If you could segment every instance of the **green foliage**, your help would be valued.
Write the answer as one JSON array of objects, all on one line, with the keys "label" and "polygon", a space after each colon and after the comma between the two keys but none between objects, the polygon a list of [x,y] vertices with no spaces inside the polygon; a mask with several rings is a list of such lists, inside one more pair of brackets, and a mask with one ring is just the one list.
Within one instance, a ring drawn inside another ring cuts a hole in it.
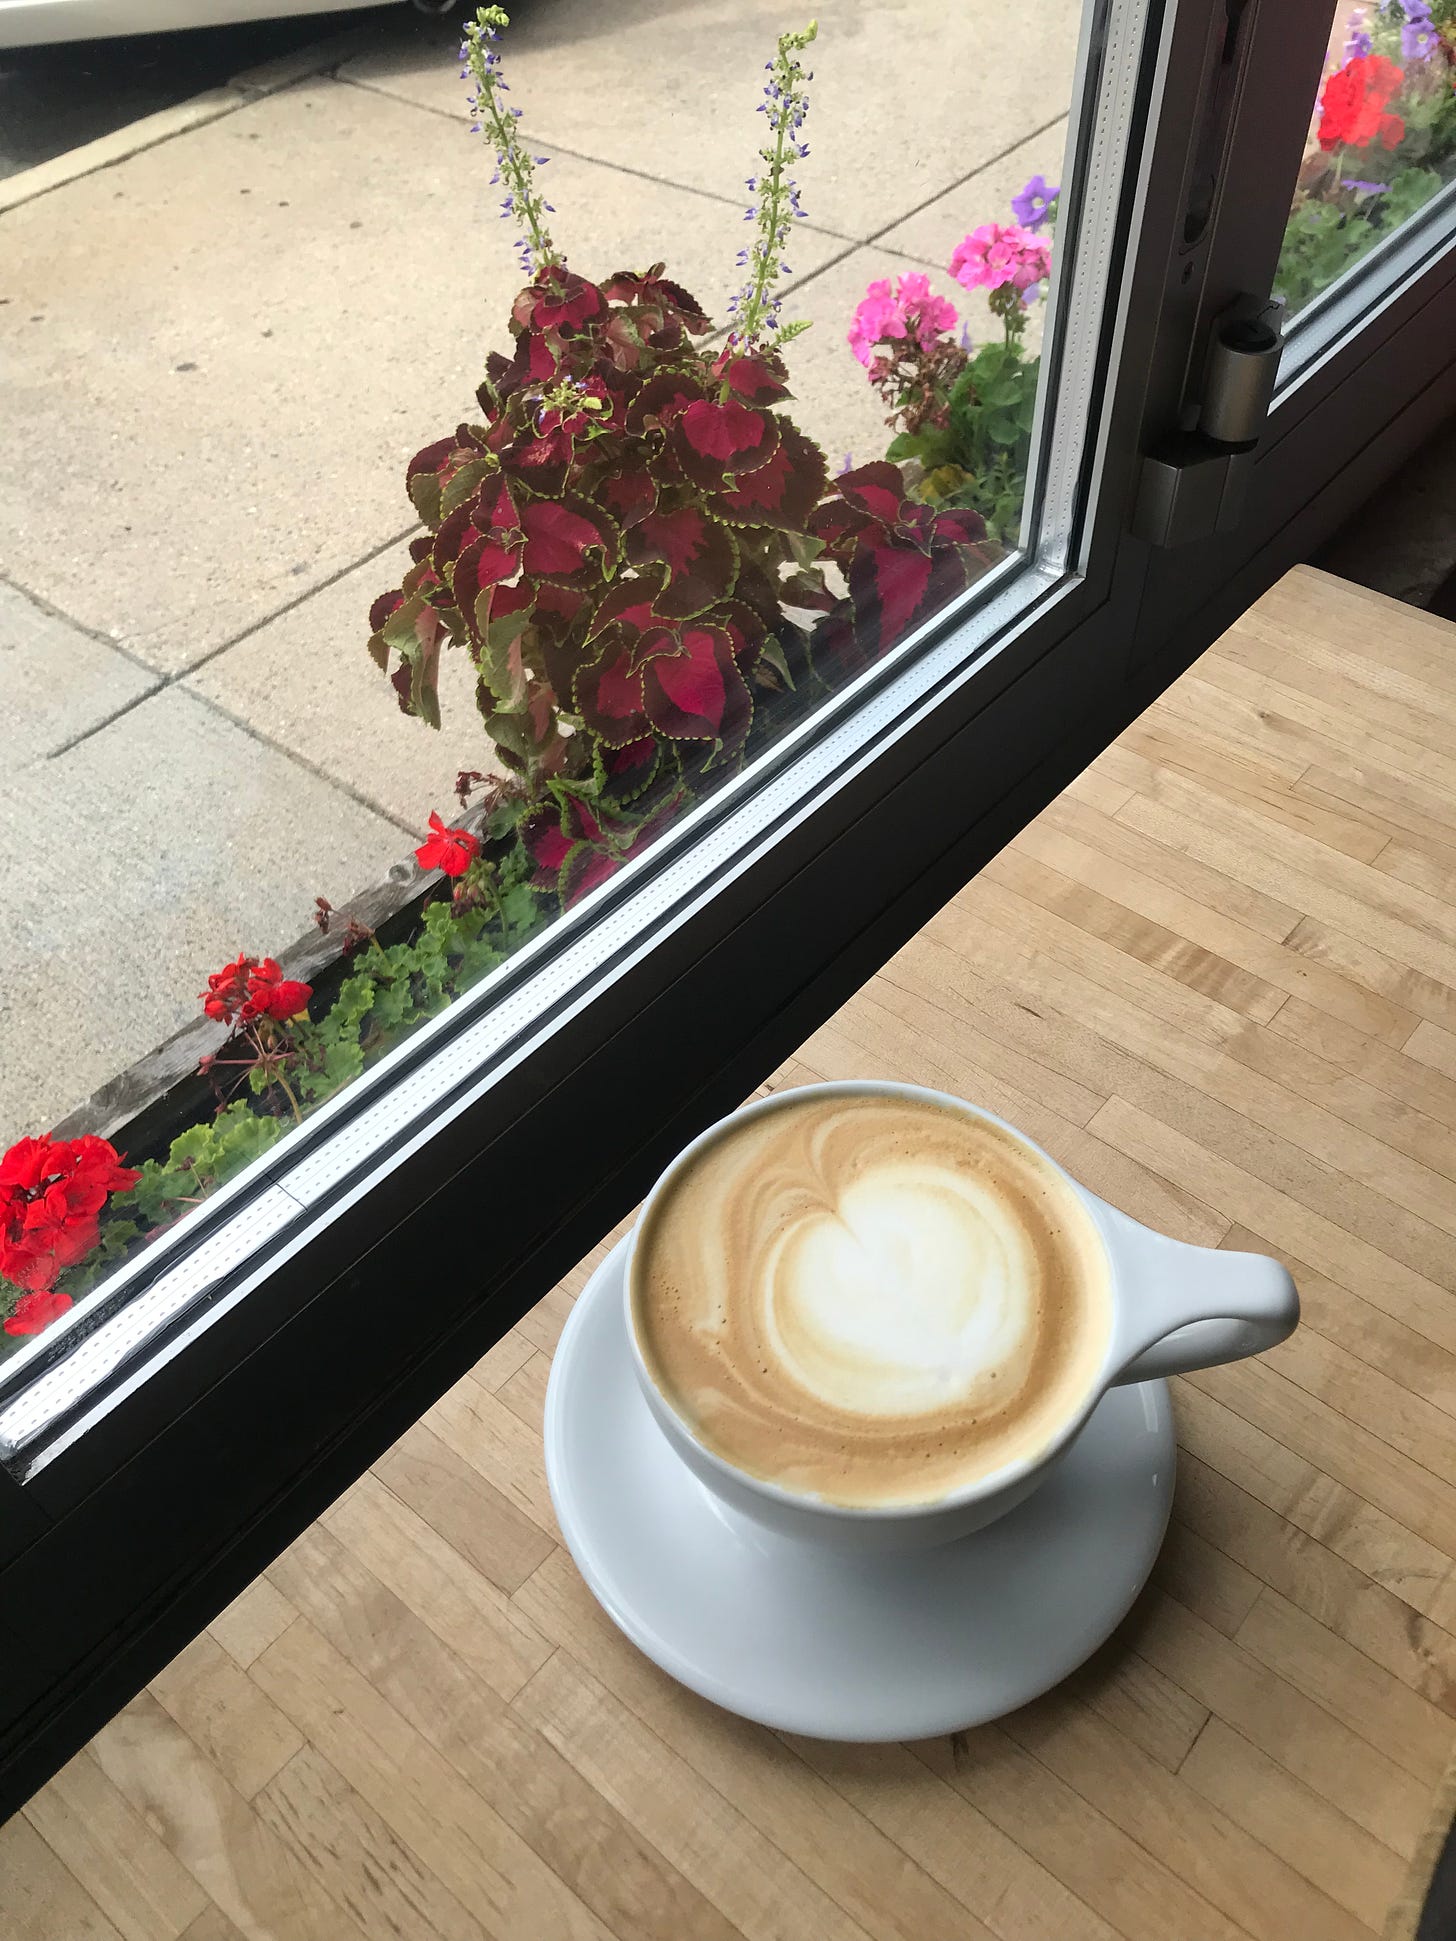
[{"label": "green foliage", "polygon": [[[149,1160],[141,1169],[141,1178],[131,1191],[113,1197],[103,1221],[101,1249],[85,1265],[89,1271],[93,1260],[109,1266],[140,1230],[152,1230],[169,1225],[194,1203],[229,1180],[273,1145],[286,1128],[280,1120],[254,1112],[244,1101],[235,1101],[210,1121],[195,1125],[174,1138],[165,1160]],[[75,1291],[70,1278],[64,1284],[66,1291]]]},{"label": "green foliage", "polygon": [[1430,167],[1407,167],[1394,176],[1386,193],[1377,198],[1361,197],[1347,188],[1331,201],[1311,196],[1295,204],[1286,228],[1274,284],[1275,294],[1284,298],[1291,313],[1296,313],[1427,203],[1441,186],[1441,176]]},{"label": "green foliage", "polygon": [[[440,1009],[494,967],[541,925],[545,911],[524,880],[524,857],[503,867],[480,871],[482,901],[459,908],[449,897],[429,903],[410,939],[386,948],[371,939],[359,967],[342,981],[331,1005],[316,1019],[301,1019],[291,1028],[294,1047],[282,1069],[299,1107],[310,1110],[342,1089],[406,1036],[415,1023]],[[103,1213],[99,1246],[58,1284],[75,1298],[128,1256],[142,1239],[154,1237],[274,1145],[290,1128],[294,1116],[282,1088],[265,1067],[253,1066],[248,1075],[249,1098],[235,1097],[212,1118],[188,1128],[173,1140],[165,1158],[147,1161],[135,1188],[114,1196]],[[229,1068],[224,1058],[215,1068],[219,1075]]]},{"label": "green foliage", "polygon": [[1039,358],[1027,355],[1017,337],[986,344],[968,360],[953,381],[938,413],[944,423],[926,422],[917,431],[900,433],[890,444],[885,455],[893,461],[918,460],[922,470],[918,496],[935,505],[976,510],[985,518],[989,537],[1007,546],[1017,542],[1039,380]]}]

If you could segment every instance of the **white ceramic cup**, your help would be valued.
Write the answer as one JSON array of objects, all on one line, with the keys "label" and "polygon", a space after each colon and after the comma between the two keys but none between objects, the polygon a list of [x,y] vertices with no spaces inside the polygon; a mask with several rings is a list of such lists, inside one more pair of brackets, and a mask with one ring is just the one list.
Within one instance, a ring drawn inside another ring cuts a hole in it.
[{"label": "white ceramic cup", "polygon": [[[1298,1294],[1289,1272],[1271,1257],[1196,1247],[1142,1226],[1083,1187],[1014,1127],[952,1095],[892,1082],[850,1081],[807,1086],[753,1103],[706,1130],[675,1159],[649,1193],[628,1244],[624,1282],[627,1330],[638,1380],[651,1412],[677,1456],[723,1503],[775,1530],[853,1550],[914,1549],[953,1540],[996,1520],[1031,1494],[1073,1442],[1107,1389],[1230,1362],[1274,1347],[1292,1332],[1299,1318]],[[936,1104],[1001,1127],[1053,1167],[1079,1195],[1101,1235],[1110,1267],[1111,1321],[1105,1358],[1079,1401],[1043,1448],[964,1487],[921,1504],[869,1507],[840,1506],[761,1478],[728,1462],[701,1441],[656,1383],[646,1363],[634,1324],[635,1241],[666,1190],[700,1153],[740,1122],[806,1099],[872,1095]]]}]

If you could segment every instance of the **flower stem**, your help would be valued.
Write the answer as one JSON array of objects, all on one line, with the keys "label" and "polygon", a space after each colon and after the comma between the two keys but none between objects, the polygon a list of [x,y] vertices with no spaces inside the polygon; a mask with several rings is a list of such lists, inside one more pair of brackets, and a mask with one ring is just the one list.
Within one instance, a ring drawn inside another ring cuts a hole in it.
[{"label": "flower stem", "polygon": [[561,262],[544,221],[548,206],[534,186],[533,159],[522,146],[517,126],[520,110],[506,108],[499,97],[509,89],[500,71],[500,56],[488,43],[498,40],[501,29],[509,25],[509,17],[499,5],[481,7],[474,20],[465,24],[461,46],[462,78],[473,78],[477,91],[469,101],[483,119],[474,126],[489,134],[496,148],[497,174],[492,180],[505,183],[509,192],[502,206],[502,215],[513,216],[526,232],[519,245],[525,268],[535,271]]},{"label": "flower stem", "polygon": [[285,1094],[293,1113],[296,1123],[302,1123],[303,1115],[298,1100],[293,1091],[280,1064],[275,1070],[274,1075]]},{"label": "flower stem", "polygon": [[770,78],[760,110],[768,116],[773,130],[773,143],[758,150],[768,172],[749,183],[759,199],[748,213],[756,222],[755,241],[738,259],[749,268],[748,280],[729,306],[732,317],[731,340],[746,347],[768,347],[798,331],[792,326],[780,330],[777,319],[780,300],[772,293],[777,280],[786,270],[781,257],[794,219],[802,216],[795,185],[787,173],[791,156],[802,158],[809,152],[798,136],[807,112],[806,77],[799,56],[817,37],[817,23],[812,21],[804,31],[784,33],[778,40],[775,58],[767,65]]}]

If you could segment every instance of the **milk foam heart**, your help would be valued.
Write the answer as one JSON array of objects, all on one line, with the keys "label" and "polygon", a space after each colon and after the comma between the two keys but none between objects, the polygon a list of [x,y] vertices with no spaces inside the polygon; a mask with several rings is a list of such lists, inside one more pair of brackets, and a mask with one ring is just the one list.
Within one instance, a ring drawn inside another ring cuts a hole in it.
[{"label": "milk foam heart", "polygon": [[1100,1237],[1076,1191],[1043,1157],[998,1125],[932,1102],[868,1093],[809,1096],[733,1123],[669,1183],[636,1241],[632,1270],[634,1326],[653,1380],[695,1433],[722,1457],[753,1474],[848,1505],[930,1502],[1045,1446],[1083,1402],[1099,1372],[1110,1323],[1108,1267]]}]

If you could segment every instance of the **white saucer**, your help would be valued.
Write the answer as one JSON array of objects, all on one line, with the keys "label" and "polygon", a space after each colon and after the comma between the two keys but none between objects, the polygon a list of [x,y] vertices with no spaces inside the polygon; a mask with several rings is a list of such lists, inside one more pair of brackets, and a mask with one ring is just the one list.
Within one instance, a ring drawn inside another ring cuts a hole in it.
[{"label": "white saucer", "polygon": [[692,1476],[665,1440],[638,1389],[626,1333],[620,1244],[590,1281],[566,1324],[554,1359],[545,1411],[545,1467],[562,1535],[588,1586],[620,1629],[659,1666],[711,1702],[769,1726],[829,1740],[881,1741],[929,1737],[988,1721],[1026,1703],[1065,1677],[1101,1644],[1125,1615],[1151,1569],[1167,1525],[1172,1493],[1176,1443],[1166,1382],[1111,1389],[1058,1469],[1029,1501],[988,1528],[945,1547],[904,1555],[854,1558],[771,1533],[726,1508]]}]

